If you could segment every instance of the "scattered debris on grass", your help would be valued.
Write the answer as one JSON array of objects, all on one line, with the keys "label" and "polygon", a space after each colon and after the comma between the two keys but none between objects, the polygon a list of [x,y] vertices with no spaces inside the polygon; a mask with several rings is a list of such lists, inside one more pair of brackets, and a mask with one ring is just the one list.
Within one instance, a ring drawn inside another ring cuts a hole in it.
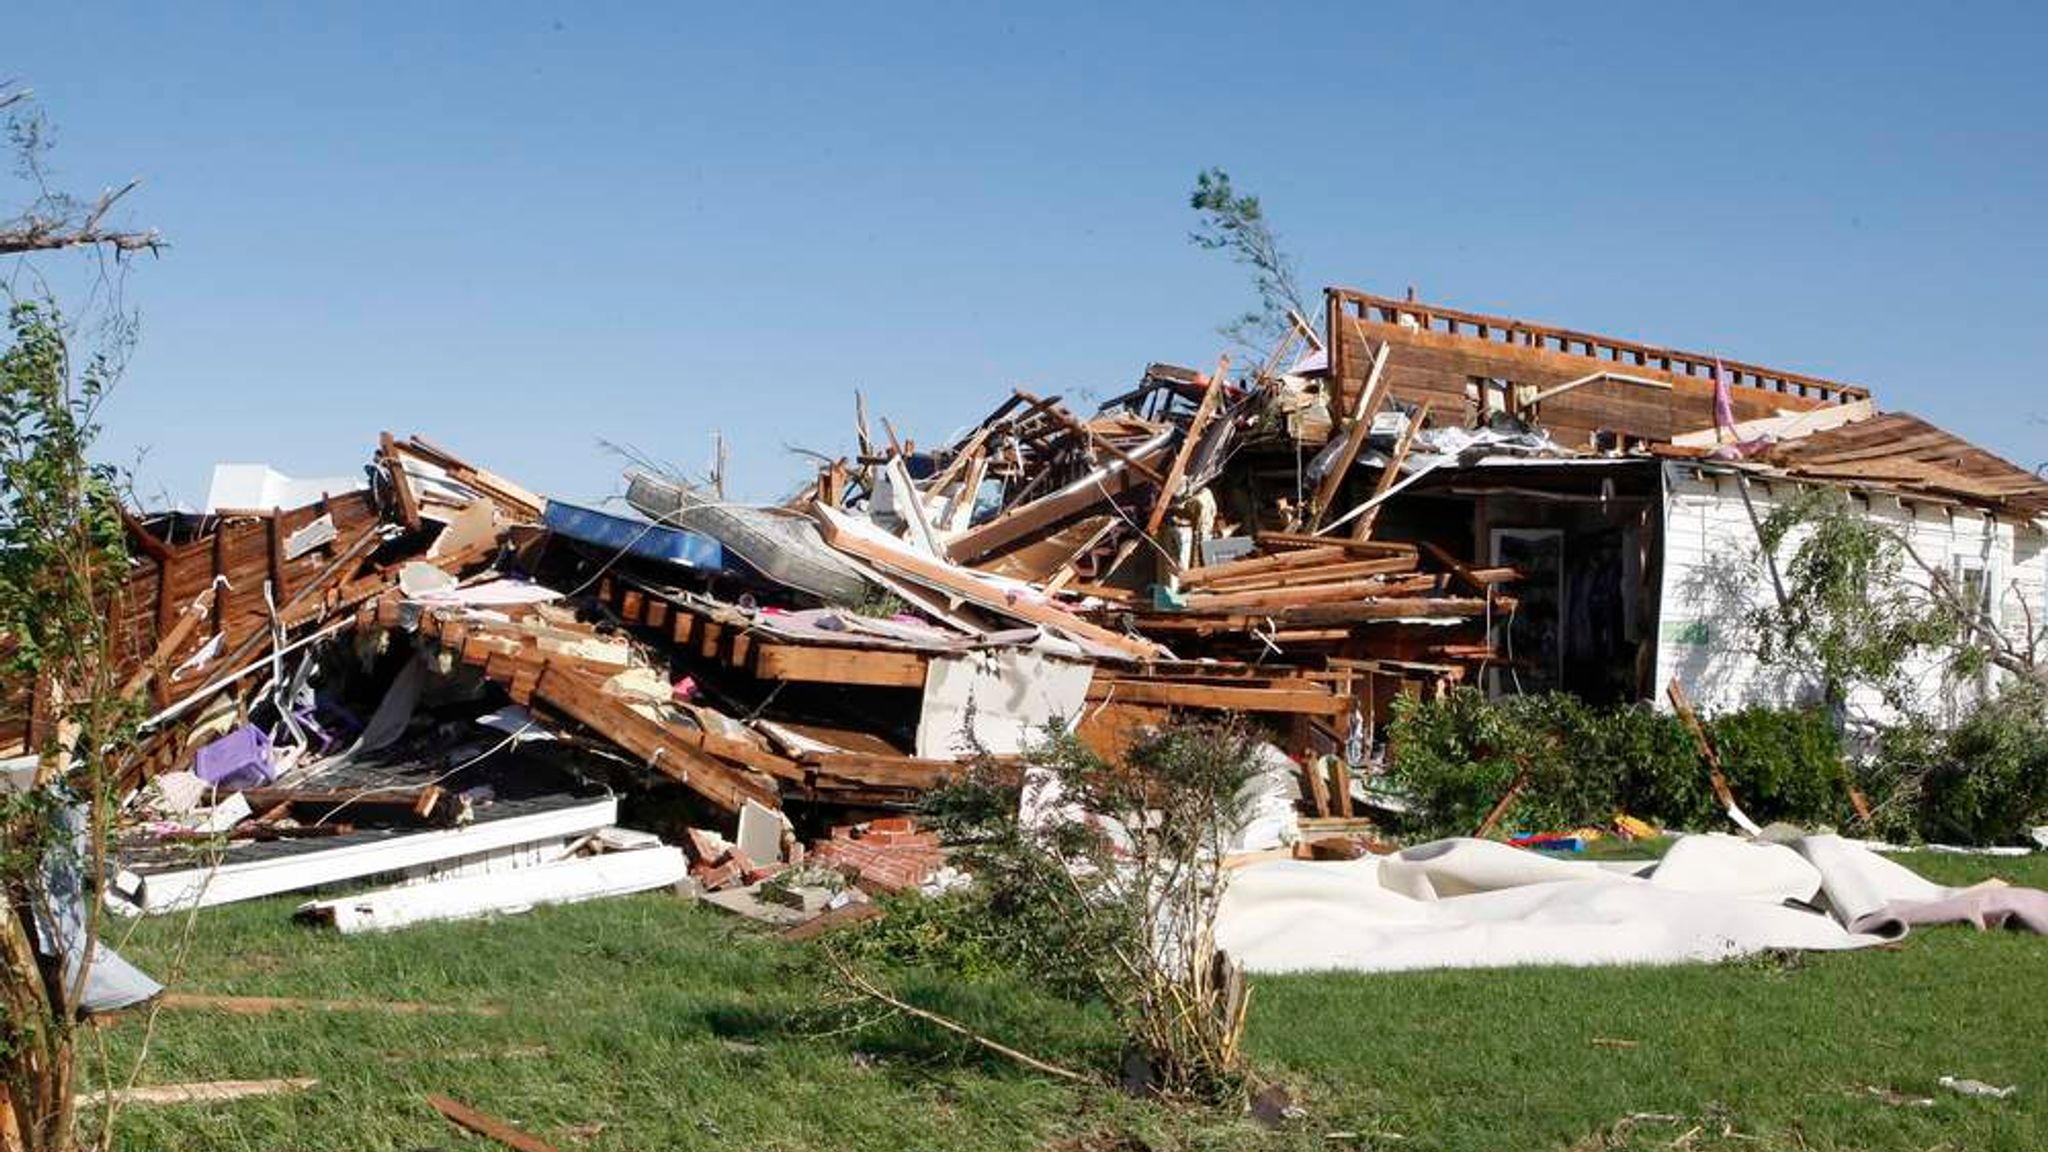
[{"label": "scattered debris on grass", "polygon": [[99,1091],[81,1095],[79,1103],[86,1106],[169,1105],[224,1102],[253,1097],[305,1091],[317,1085],[318,1080],[310,1078],[230,1080],[168,1085],[140,1086]]},{"label": "scattered debris on grass", "polygon": [[1942,1075],[1938,1081],[1940,1086],[1963,1096],[1986,1099],[2006,1099],[2014,1095],[2018,1090],[2017,1085],[1995,1086],[1978,1080],[1947,1075]]},{"label": "scattered debris on grass", "polygon": [[558,1152],[553,1146],[521,1130],[505,1121],[481,1112],[449,1097],[437,1094],[429,1094],[426,1099],[433,1108],[459,1127],[519,1152]]}]

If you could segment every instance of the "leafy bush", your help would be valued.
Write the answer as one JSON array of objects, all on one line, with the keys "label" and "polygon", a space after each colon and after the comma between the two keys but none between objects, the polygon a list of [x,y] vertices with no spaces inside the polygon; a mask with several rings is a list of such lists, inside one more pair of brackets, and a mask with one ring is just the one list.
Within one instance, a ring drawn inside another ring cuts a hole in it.
[{"label": "leafy bush", "polygon": [[[1853,817],[1842,745],[1835,724],[1825,711],[1749,708],[1716,717],[1707,722],[1734,792],[1746,812],[1759,821],[1781,820],[1805,824],[1845,825]],[[1694,756],[1691,777],[1703,785],[1707,776]]]},{"label": "leafy bush", "polygon": [[1017,926],[989,916],[983,895],[970,890],[930,896],[914,891],[885,899],[886,914],[842,935],[841,951],[850,958],[880,966],[921,968],[963,981],[977,982],[1022,972],[1025,956]]},{"label": "leafy bush", "polygon": [[[1467,687],[1436,701],[1399,701],[1391,734],[1391,779],[1412,796],[1417,809],[1401,832],[1423,836],[1469,835],[1524,769],[1530,780],[1506,818],[1510,828],[1548,831],[1608,823],[1618,811],[1675,828],[1712,828],[1723,820],[1691,737],[1677,718],[1642,705],[1600,710],[1561,693],[1491,699]],[[1850,816],[1839,740],[1824,713],[1747,708],[1712,720],[1707,727],[1721,749],[1727,776],[1746,812],[1757,820],[1839,824]]]},{"label": "leafy bush", "polygon": [[2036,682],[2016,681],[1998,696],[1976,706],[1954,727],[1944,731],[1924,725],[1903,726],[1885,734],[1871,763],[1862,770],[1866,789],[1880,790],[1888,801],[1880,806],[1878,833],[1893,838],[1967,844],[2025,844],[2029,829],[2048,822],[2048,689]]},{"label": "leafy bush", "polygon": [[1071,735],[1054,729],[1032,754],[1023,794],[986,762],[966,780],[931,794],[923,810],[926,822],[959,847],[956,857],[976,879],[970,895],[928,924],[919,919],[870,939],[892,959],[973,969],[985,963],[1002,965],[1072,999],[1105,1004],[1128,1044],[1124,1073],[1168,1095],[1242,1100],[1248,1077],[1240,1046],[1247,1003],[1242,971],[1214,948],[1214,919],[1230,874],[1222,865],[1232,835],[1244,820],[1244,787],[1258,767],[1258,740],[1238,726],[1189,722],[1132,746],[1118,764],[1100,759]]}]

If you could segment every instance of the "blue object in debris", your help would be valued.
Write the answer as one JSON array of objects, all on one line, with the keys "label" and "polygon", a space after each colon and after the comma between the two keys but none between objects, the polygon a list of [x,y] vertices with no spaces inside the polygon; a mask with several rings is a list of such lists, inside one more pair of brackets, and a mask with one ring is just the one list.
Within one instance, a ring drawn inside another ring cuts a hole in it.
[{"label": "blue object in debris", "polygon": [[724,550],[714,538],[633,516],[624,516],[549,499],[543,517],[546,527],[562,535],[588,544],[649,559],[716,571],[725,567]]}]

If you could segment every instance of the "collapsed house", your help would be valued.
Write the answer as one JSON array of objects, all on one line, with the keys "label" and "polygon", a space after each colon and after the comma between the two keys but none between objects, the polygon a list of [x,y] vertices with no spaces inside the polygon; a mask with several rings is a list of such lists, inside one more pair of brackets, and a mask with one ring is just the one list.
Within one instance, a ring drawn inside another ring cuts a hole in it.
[{"label": "collapsed house", "polygon": [[[597,508],[550,499],[422,439],[385,435],[361,478],[297,481],[264,466],[223,466],[206,513],[131,514],[127,596],[111,608],[130,690],[150,703],[139,754],[123,767],[134,796],[117,891],[141,912],[320,888],[383,885],[306,914],[342,926],[384,926],[662,886],[751,887],[819,861],[879,891],[929,883],[943,869],[935,844],[898,814],[970,763],[1009,773],[1050,724],[1110,755],[1182,714],[1232,714],[1255,726],[1272,746],[1262,794],[1291,809],[1309,830],[1360,828],[1395,698],[1474,684],[1494,693],[1562,689],[1601,703],[1656,699],[1673,678],[1709,708],[1783,698],[1739,632],[1742,599],[1769,593],[1742,562],[1756,547],[1757,520],[1794,485],[1853,490],[1872,514],[1908,526],[1929,568],[1968,582],[2000,625],[2033,629],[2047,574],[2048,482],[1910,416],[1878,412],[1865,389],[1767,368],[1334,288],[1320,334],[1305,323],[1256,368],[1205,372],[1154,363],[1135,388],[1085,415],[1020,389],[948,443],[921,448],[860,415],[855,448],[775,508],[737,505],[679,478],[635,469],[620,500]],[[17,764],[48,734],[46,686],[12,684],[0,705],[0,758]],[[622,826],[621,796],[676,847]],[[1293,812],[1264,833],[1275,844],[1300,834]]]}]

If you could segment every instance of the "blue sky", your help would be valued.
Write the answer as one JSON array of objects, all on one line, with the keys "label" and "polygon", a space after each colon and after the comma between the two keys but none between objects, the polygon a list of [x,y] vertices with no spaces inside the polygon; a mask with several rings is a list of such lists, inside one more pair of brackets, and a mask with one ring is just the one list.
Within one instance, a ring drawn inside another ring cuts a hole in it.
[{"label": "blue sky", "polygon": [[1207,5],[1140,6],[533,4],[215,5],[36,5],[0,70],[33,85],[58,129],[62,182],[86,190],[140,175],[129,221],[158,227],[174,246],[126,282],[143,338],[107,420],[109,454],[143,458],[143,487],[196,501],[215,460],[262,460],[301,475],[355,470],[382,429],[420,433],[554,495],[594,499],[617,489],[608,439],[696,468],[724,430],[740,495],[776,498],[808,473],[784,445],[846,450],[855,387],[908,437],[937,441],[983,415],[1013,385],[1076,397],[1121,391],[1151,359],[1207,365],[1223,347],[1214,329],[1247,302],[1244,275],[1186,242],[1193,173],[1218,164],[1263,198],[1311,290],[1338,283],[1710,352],[1870,385],[1884,407],[1916,411],[2030,466],[2048,457],[2048,395],[2039,361],[2047,302],[2048,16],[2036,5],[1858,5],[1848,13],[1783,5]]}]

